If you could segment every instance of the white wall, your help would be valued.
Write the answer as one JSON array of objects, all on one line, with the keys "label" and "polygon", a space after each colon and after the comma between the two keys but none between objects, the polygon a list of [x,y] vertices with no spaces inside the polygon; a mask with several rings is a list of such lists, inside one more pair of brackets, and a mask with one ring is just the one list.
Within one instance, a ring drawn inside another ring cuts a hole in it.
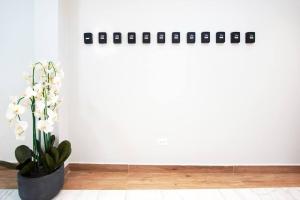
[{"label": "white wall", "polygon": [[36,60],[57,60],[58,58],[58,10],[58,0],[35,0],[34,3],[34,40],[35,56],[34,54]]},{"label": "white wall", "polygon": [[[24,89],[25,85],[24,81],[22,79],[22,72],[28,69],[29,64],[31,63],[34,55],[34,48],[33,44],[34,38],[33,24],[34,14],[34,0],[0,0],[0,57],[1,76],[0,83],[0,156],[0,160],[14,160],[14,150],[16,146],[23,143],[15,140],[14,131],[10,128],[5,116],[6,111],[9,100],[9,96],[17,95]],[[30,136],[25,142],[30,145]]]},{"label": "white wall", "polygon": [[78,75],[77,70],[77,60],[78,42],[73,41],[77,41],[78,23],[78,2],[73,0],[64,0],[59,2],[58,10],[59,16],[58,31],[59,35],[58,40],[58,58],[64,70],[65,74],[62,91],[63,103],[60,110],[59,129],[59,134],[61,140],[69,138],[70,132],[70,128],[73,122],[73,115],[74,105],[76,105],[75,91],[77,90],[77,79]]},{"label": "white wall", "polygon": [[[25,141],[16,141],[13,128],[10,128],[8,122],[5,117],[5,115],[9,101],[9,96],[21,95],[25,88],[26,84],[22,76],[23,72],[29,71],[31,63],[40,60],[57,60],[58,53],[58,49],[57,45],[58,41],[58,0],[0,0],[0,65],[1,69],[0,90],[0,160],[14,161],[14,151],[17,146],[25,143],[27,145],[31,146],[32,144],[31,128],[28,129]],[[30,120],[30,116],[28,116],[24,119]]]},{"label": "white wall", "polygon": [[[4,75],[0,81],[0,153],[0,159],[13,160],[13,150],[19,144],[4,117],[8,101],[8,96],[20,93],[25,86],[21,78],[23,72],[31,61],[37,59],[59,58],[66,72],[63,95],[65,100],[59,127],[60,137],[70,138],[73,145],[72,162],[162,164],[197,164],[201,165],[246,164],[300,164],[299,150],[300,86],[299,74],[300,68],[300,37],[300,3],[296,0],[254,0],[250,2],[245,0],[212,1],[196,0],[171,0],[159,1],[133,0],[129,1],[115,0],[68,0],[56,1],[0,0],[0,66]],[[243,43],[236,45],[227,44],[221,45],[215,44],[214,39],[210,45],[199,44],[187,45],[184,41],[178,45],[170,45],[170,32],[175,31],[185,32],[192,31],[200,32],[206,30],[213,32],[220,31],[257,31],[257,43],[249,46]],[[111,44],[111,34],[115,31],[136,31],[138,36],[137,45],[127,45],[124,37],[122,45]],[[92,31],[96,37],[98,31],[105,31],[109,33],[109,44],[100,47],[95,37],[95,45],[85,46],[82,41],[82,33]],[[167,42],[164,46],[155,43],[144,45],[140,42],[142,31],[151,31],[153,42],[157,31],[165,31],[167,35]],[[168,146],[158,146],[157,138],[168,138]],[[25,143],[32,143],[29,136]]]},{"label": "white wall", "polygon": [[[300,67],[300,7],[298,0],[230,0],[226,1],[220,0],[207,1],[201,0],[154,0],[150,1],[138,0],[125,1],[121,0],[78,0],[78,6],[71,22],[79,22],[70,35],[77,51],[71,45],[74,55],[67,58],[75,64],[70,67],[75,77],[72,88],[73,99],[70,105],[70,137],[73,144],[72,162],[110,163],[172,164],[222,165],[227,164],[300,164],[300,134],[300,81],[299,77]],[[258,41],[253,45],[245,45],[243,36],[241,44],[233,45],[227,42],[223,45],[217,45],[214,41],[207,45],[200,44],[199,40],[195,45],[187,45],[185,41],[178,45],[170,45],[170,33],[175,30],[184,33],[195,30],[199,39],[199,32],[207,30],[213,32],[225,30],[227,34],[232,31],[256,31]],[[132,31],[137,32],[137,45],[127,45],[123,34],[123,45],[112,45],[111,38],[113,31],[127,32]],[[83,45],[82,34],[91,31],[96,36],[99,31],[109,32],[109,43],[104,46],[97,44],[97,36],[93,45]],[[167,35],[167,44],[159,45],[154,42],[149,45],[142,45],[141,40],[142,31],[151,31],[153,40],[156,31],[165,31]],[[157,146],[157,138],[167,137],[169,146]],[[67,9],[67,4],[62,10]]]}]

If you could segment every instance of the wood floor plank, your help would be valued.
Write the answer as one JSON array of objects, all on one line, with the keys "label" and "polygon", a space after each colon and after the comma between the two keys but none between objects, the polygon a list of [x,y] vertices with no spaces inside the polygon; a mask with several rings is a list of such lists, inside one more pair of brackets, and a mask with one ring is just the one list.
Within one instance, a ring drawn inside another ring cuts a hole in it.
[{"label": "wood floor plank", "polygon": [[270,173],[274,174],[275,173],[300,173],[300,166],[235,166],[233,167],[234,173]]},{"label": "wood floor plank", "polygon": [[[66,168],[64,189],[125,189],[186,189],[209,188],[250,188],[273,187],[300,187],[300,175],[298,166],[293,166],[281,167],[275,166],[267,167],[253,166],[253,168],[244,166],[240,167],[227,166],[223,167],[218,167],[178,166],[165,166],[113,165],[99,165],[71,164]],[[16,171],[2,169],[0,172],[0,188],[17,188],[16,179]]]},{"label": "wood floor plank", "polygon": [[141,172],[144,173],[150,172],[153,173],[168,173],[172,172],[179,173],[233,173],[233,166],[193,166],[181,165],[183,166],[169,165],[160,166],[158,165],[129,165],[129,171],[133,173]]},{"label": "wood floor plank", "polygon": [[123,165],[117,164],[119,165],[107,164],[87,164],[71,163],[73,164],[69,164],[68,166],[71,171],[79,171],[88,170],[104,172],[128,172],[128,165]]}]

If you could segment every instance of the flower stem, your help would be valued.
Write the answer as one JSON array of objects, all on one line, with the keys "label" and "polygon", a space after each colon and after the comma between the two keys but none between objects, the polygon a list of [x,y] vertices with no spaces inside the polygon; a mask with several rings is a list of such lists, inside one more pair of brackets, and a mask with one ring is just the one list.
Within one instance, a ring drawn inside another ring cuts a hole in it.
[{"label": "flower stem", "polygon": [[32,111],[33,127],[33,148],[34,156],[33,154],[34,162],[37,163],[37,147],[36,132],[36,118],[34,113],[35,111],[35,99],[33,96],[31,109]]},{"label": "flower stem", "polygon": [[43,132],[44,144],[45,152],[47,152],[47,137],[45,132]]},{"label": "flower stem", "polygon": [[50,138],[51,135],[52,134],[48,133],[48,146],[50,151],[51,143],[51,139],[50,141],[51,137]]},{"label": "flower stem", "polygon": [[38,138],[39,148],[37,149],[38,153],[38,163],[40,166],[41,162],[41,151],[40,153],[41,145],[41,132],[39,129],[38,134]]},{"label": "flower stem", "polygon": [[[35,108],[35,99],[33,96],[31,104],[32,115],[33,129],[33,155],[34,153],[33,157],[34,163],[35,163],[37,168],[38,168],[37,157],[37,148],[36,131],[36,125]],[[32,72],[32,88],[35,84],[35,67],[33,67]]]}]

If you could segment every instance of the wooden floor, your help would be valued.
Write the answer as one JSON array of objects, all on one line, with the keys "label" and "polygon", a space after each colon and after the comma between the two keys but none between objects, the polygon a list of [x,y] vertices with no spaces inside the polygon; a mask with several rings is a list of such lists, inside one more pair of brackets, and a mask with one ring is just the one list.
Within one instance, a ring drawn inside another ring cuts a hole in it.
[{"label": "wooden floor", "polygon": [[[208,188],[248,188],[271,187],[300,187],[300,167],[212,167],[158,166],[104,165],[74,164],[70,164],[66,170],[64,189],[185,189]],[[17,188],[15,171],[0,169],[0,188],[5,189]]]}]

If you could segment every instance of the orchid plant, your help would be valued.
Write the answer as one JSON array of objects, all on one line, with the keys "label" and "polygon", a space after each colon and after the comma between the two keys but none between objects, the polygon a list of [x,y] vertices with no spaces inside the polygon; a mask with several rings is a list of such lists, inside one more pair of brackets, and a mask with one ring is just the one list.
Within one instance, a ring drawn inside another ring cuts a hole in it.
[{"label": "orchid plant", "polygon": [[71,144],[67,141],[63,141],[58,147],[54,147],[55,136],[52,135],[55,123],[58,119],[58,109],[61,102],[59,95],[61,87],[61,83],[64,76],[64,72],[58,65],[51,61],[46,62],[38,62],[31,65],[31,74],[25,74],[24,77],[28,85],[28,86],[22,96],[16,97],[11,97],[6,116],[10,123],[14,128],[17,140],[25,140],[25,132],[28,127],[28,121],[22,120],[22,116],[28,108],[32,117],[32,131],[33,141],[32,150],[24,145],[18,146],[15,152],[19,164],[17,169],[23,170],[23,174],[28,174],[36,169],[37,172],[41,168],[46,168],[49,173],[59,167],[67,158],[71,152]]}]

